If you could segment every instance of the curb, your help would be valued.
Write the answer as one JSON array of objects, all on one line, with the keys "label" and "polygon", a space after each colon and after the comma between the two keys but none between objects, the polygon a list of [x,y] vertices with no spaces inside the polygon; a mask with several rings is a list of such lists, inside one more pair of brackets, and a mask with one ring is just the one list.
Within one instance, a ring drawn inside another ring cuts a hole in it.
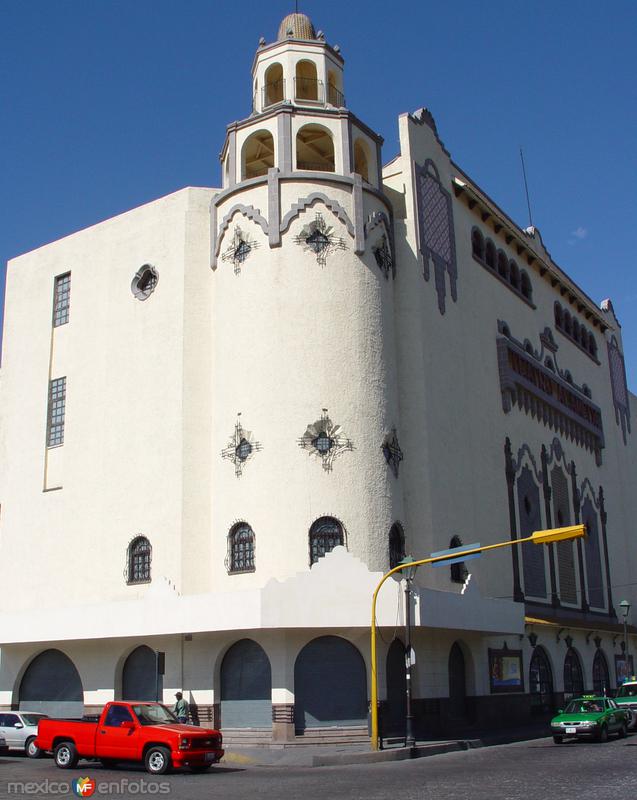
[{"label": "curb", "polygon": [[417,745],[413,747],[402,747],[388,750],[358,753],[317,755],[312,758],[312,767],[329,766],[337,766],[400,761],[471,749],[482,746],[481,740],[461,740],[429,745]]}]

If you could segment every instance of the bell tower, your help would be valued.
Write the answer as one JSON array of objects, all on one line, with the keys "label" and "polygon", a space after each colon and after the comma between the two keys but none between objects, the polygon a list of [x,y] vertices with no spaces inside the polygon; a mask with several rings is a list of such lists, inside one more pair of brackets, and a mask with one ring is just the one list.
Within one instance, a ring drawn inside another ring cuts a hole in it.
[{"label": "bell tower", "polygon": [[277,40],[269,45],[261,38],[252,66],[252,114],[248,119],[229,125],[227,138],[221,155],[224,189],[267,174],[269,169],[276,168],[284,175],[296,172],[335,173],[349,176],[355,174],[374,187],[380,188],[380,153],[382,139],[346,109],[343,76],[344,61],[339,49],[328,44],[322,31],[316,32],[310,19],[302,13],[293,13],[284,18],[279,27]]}]

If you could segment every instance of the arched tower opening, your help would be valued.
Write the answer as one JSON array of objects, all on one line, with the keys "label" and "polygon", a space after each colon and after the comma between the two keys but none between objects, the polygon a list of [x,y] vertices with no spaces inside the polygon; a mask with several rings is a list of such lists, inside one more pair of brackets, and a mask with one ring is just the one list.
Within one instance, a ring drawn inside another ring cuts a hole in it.
[{"label": "arched tower opening", "polygon": [[250,135],[243,146],[242,157],[242,180],[258,177],[267,174],[269,168],[274,167],[275,163],[274,154],[274,140],[272,135],[269,131],[261,130]]},{"label": "arched tower opening", "polygon": [[360,174],[364,181],[369,182],[369,150],[366,143],[362,139],[358,138],[354,144],[354,172]]},{"label": "arched tower opening", "polygon": [[280,102],[284,99],[284,84],[283,69],[281,63],[274,63],[268,67],[265,73],[263,105],[264,108]]},{"label": "arched tower opening", "polygon": [[301,170],[335,172],[334,143],[330,132],[323,126],[315,124],[309,124],[299,130],[296,139],[296,169]]},{"label": "arched tower opening", "polygon": [[300,100],[318,101],[319,97],[317,71],[316,65],[313,61],[305,60],[300,60],[296,65],[295,88],[295,99]]}]

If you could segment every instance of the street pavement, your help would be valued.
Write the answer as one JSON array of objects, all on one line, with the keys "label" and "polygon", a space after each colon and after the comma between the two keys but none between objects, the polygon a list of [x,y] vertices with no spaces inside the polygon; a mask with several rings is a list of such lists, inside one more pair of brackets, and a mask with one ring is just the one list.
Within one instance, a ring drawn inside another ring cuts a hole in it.
[{"label": "street pavement", "polygon": [[208,773],[199,775],[183,772],[152,778],[140,768],[103,769],[100,765],[85,762],[78,771],[58,770],[49,758],[35,761],[13,756],[0,757],[0,798],[45,797],[75,797],[70,783],[73,778],[89,776],[97,782],[94,797],[167,797],[173,800],[194,800],[216,798],[227,800],[253,800],[257,798],[300,800],[394,800],[526,800],[546,797],[585,800],[633,800],[637,795],[637,734],[624,740],[613,740],[606,743],[578,742],[554,745],[551,738],[545,738],[454,752],[414,760],[321,767],[242,764],[240,758],[215,767]]}]

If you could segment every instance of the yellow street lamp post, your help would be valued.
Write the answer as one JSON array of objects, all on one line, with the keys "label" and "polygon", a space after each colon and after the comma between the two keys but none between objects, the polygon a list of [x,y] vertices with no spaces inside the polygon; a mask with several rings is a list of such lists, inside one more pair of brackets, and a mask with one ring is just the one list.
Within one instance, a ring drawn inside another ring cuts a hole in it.
[{"label": "yellow street lamp post", "polygon": [[465,560],[469,557],[475,557],[487,551],[529,542],[535,544],[549,544],[559,541],[580,538],[586,536],[586,528],[584,524],[566,527],[536,531],[528,537],[482,546],[460,547],[422,559],[409,561],[405,559],[381,578],[373,594],[371,616],[371,750],[379,750],[378,719],[378,690],[377,667],[376,626],[376,604],[379,591],[389,577],[399,572],[406,570],[412,571],[423,565]]}]

